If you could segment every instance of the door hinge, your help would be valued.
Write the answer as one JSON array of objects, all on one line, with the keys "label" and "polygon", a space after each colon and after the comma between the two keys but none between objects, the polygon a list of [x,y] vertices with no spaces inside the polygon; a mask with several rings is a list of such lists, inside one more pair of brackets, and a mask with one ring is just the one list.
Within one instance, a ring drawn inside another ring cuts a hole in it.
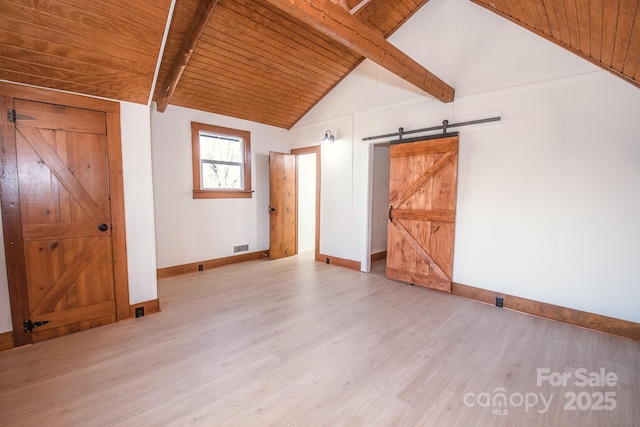
[{"label": "door hinge", "polygon": [[30,121],[37,120],[33,117],[24,115],[17,113],[17,111],[13,109],[8,109],[7,112],[7,121],[10,123],[16,123],[18,120],[23,121]]},{"label": "door hinge", "polygon": [[24,328],[25,332],[31,332],[36,328],[49,323],[49,321],[38,321],[34,322],[30,320],[26,320],[28,321],[24,321]]}]

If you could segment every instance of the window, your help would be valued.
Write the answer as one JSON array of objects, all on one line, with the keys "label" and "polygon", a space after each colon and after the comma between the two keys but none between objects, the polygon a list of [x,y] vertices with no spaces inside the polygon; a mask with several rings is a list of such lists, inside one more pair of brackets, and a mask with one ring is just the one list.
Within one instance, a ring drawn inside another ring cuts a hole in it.
[{"label": "window", "polygon": [[193,198],[252,198],[251,185],[251,169],[250,132],[239,130],[192,122],[193,188]]}]

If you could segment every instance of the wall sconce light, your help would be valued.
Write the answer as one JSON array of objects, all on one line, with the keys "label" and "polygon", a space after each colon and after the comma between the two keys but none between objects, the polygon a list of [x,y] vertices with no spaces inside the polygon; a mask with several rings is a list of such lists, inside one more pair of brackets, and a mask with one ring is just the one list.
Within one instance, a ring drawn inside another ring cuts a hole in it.
[{"label": "wall sconce light", "polygon": [[325,134],[323,139],[320,141],[324,143],[325,142],[333,143],[335,139],[334,134],[333,136],[330,130],[327,130]]}]

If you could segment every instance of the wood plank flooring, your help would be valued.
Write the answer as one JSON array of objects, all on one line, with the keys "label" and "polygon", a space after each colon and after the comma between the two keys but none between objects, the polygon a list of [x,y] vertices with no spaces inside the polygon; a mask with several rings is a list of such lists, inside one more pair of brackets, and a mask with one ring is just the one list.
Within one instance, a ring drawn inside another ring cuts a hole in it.
[{"label": "wood plank flooring", "polygon": [[[640,420],[640,343],[626,339],[502,309],[451,295],[387,280],[378,266],[370,275],[312,261],[306,255],[273,261],[253,261],[159,281],[160,313],[69,335],[0,353],[0,426],[165,426],[170,425],[249,426],[637,426]],[[604,372],[617,377],[616,385],[579,387],[583,367],[588,372]],[[567,386],[544,380],[537,386],[537,369],[547,369],[551,381],[568,374]]]}]

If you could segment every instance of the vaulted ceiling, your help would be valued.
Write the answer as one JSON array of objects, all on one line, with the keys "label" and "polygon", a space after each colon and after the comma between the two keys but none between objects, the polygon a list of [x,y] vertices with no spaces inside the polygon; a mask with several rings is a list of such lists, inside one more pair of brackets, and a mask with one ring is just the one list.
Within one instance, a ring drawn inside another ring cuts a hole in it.
[{"label": "vaulted ceiling", "polygon": [[[427,1],[420,0],[176,0],[164,52],[160,54],[172,2],[166,0],[0,0],[0,79],[102,97],[140,103],[156,100],[161,111],[167,103],[250,120],[289,129],[366,57],[422,88],[425,94],[447,102],[453,99],[454,90],[385,40]],[[526,28],[640,87],[640,0],[471,0],[476,3]],[[153,87],[158,64],[157,84]]]},{"label": "vaulted ceiling", "polygon": [[[286,128],[290,128],[362,60],[363,56],[308,23],[294,17],[268,0],[218,0],[170,100],[172,104],[238,117]],[[390,35],[427,0],[372,0],[354,13],[355,18],[375,29],[385,37]],[[164,84],[176,57],[181,57],[180,44],[193,26],[199,0],[178,0],[176,6],[160,70],[154,99],[158,99],[170,84]],[[351,9],[359,4],[359,0],[348,0],[346,6]],[[320,18],[326,20],[335,10]],[[326,7],[334,5],[327,0]]]}]

